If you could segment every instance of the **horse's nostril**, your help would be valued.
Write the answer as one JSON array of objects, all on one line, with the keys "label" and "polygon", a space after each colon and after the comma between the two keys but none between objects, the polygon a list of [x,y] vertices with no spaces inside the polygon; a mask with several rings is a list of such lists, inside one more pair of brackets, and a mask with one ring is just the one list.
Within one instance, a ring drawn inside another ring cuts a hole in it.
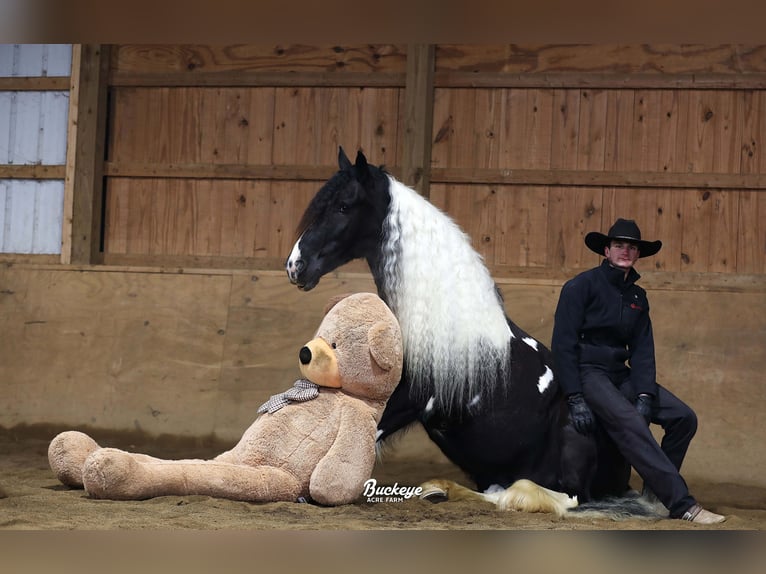
[{"label": "horse's nostril", "polygon": [[299,359],[302,365],[306,365],[310,363],[312,358],[312,354],[310,349],[306,345],[300,349],[299,355]]},{"label": "horse's nostril", "polygon": [[303,271],[306,266],[305,260],[299,259],[295,261],[295,270],[299,273]]}]

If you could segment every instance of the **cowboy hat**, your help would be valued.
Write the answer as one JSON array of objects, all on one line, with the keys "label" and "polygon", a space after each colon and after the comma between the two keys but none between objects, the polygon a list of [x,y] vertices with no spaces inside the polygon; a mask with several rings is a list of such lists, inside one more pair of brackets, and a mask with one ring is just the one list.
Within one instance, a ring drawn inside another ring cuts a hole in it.
[{"label": "cowboy hat", "polygon": [[587,247],[596,253],[603,256],[605,247],[608,247],[612,240],[619,240],[628,241],[635,244],[639,247],[639,258],[655,255],[661,249],[662,241],[646,241],[641,239],[641,233],[639,228],[635,221],[618,218],[606,235],[599,232],[590,232],[585,237],[585,243]]}]

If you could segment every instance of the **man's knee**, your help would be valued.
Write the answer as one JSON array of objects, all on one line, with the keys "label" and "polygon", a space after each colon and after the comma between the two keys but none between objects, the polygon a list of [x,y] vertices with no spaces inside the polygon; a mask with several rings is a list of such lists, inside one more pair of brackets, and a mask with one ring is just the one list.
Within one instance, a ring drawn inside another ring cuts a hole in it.
[{"label": "man's knee", "polygon": [[683,413],[681,420],[681,424],[684,429],[691,439],[695,435],[698,427],[698,420],[695,412],[691,408],[687,407]]}]

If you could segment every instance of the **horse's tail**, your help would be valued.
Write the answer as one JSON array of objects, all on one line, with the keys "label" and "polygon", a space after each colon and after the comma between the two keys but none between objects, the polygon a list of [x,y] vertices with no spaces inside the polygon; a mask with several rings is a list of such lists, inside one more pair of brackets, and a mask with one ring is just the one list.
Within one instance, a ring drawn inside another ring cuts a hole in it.
[{"label": "horse's tail", "polygon": [[589,519],[594,518],[617,520],[634,519],[658,519],[667,517],[667,512],[659,502],[655,503],[643,497],[614,497],[578,504],[577,497],[570,497],[564,493],[551,490],[525,479],[518,480],[505,490],[500,488],[491,492],[477,492],[449,480],[437,479],[421,484],[421,498],[435,502],[447,500],[456,500],[491,503],[501,510],[511,510],[529,512],[553,513],[561,517]]},{"label": "horse's tail", "polygon": [[593,518],[610,519],[616,521],[630,519],[656,519],[667,518],[667,510],[658,502],[653,502],[642,496],[640,497],[609,497],[598,500],[586,502],[568,510],[567,514],[573,517],[586,519]]}]

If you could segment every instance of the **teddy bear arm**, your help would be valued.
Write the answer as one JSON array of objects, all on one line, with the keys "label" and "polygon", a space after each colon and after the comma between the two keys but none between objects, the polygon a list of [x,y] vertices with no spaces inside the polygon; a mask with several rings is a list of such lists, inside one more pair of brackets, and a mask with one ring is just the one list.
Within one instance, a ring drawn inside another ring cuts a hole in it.
[{"label": "teddy bear arm", "polygon": [[316,466],[310,478],[310,494],[313,500],[323,505],[338,505],[351,503],[358,498],[362,491],[364,482],[370,478],[375,462],[375,444],[376,422],[370,414],[351,409],[342,416],[335,442]]}]

